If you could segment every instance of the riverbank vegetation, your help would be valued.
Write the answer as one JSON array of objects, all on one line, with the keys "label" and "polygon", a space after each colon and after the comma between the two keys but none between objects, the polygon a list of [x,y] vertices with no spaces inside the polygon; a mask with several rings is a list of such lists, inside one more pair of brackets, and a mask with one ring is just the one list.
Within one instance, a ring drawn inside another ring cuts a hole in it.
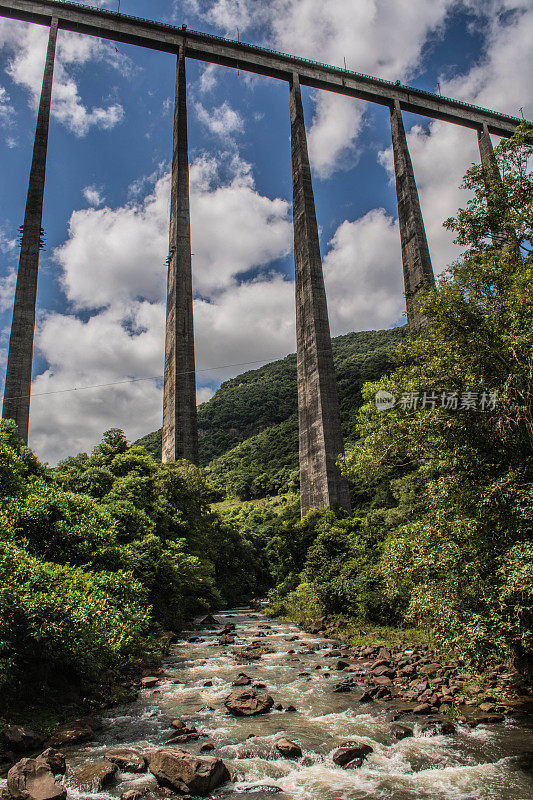
[{"label": "riverbank vegetation", "polygon": [[21,697],[38,696],[43,690],[66,685],[78,687],[80,696],[96,691],[104,695],[120,676],[157,652],[163,631],[178,629],[195,614],[239,600],[255,591],[254,549],[250,541],[209,509],[209,490],[197,469],[185,463],[161,465],[141,447],[129,447],[122,431],[109,430],[90,456],[83,454],[64,460],[56,470],[44,467],[22,443],[11,421],[0,423],[0,695],[6,704]]}]

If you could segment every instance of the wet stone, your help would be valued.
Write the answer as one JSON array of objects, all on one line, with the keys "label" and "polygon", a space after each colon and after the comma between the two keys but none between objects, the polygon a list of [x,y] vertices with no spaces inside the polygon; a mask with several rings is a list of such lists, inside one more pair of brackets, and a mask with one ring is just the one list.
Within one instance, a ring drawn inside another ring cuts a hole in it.
[{"label": "wet stone", "polygon": [[231,693],[224,702],[228,712],[234,716],[253,716],[268,713],[274,704],[273,700],[268,694],[249,689],[242,689]]},{"label": "wet stone", "polygon": [[345,742],[345,743],[335,750],[332,755],[333,761],[338,766],[344,767],[356,759],[363,759],[373,752],[373,748],[365,743],[354,741]]},{"label": "wet stone", "polygon": [[302,756],[302,751],[301,747],[297,744],[285,738],[280,738],[282,739],[277,740],[275,744],[277,750],[284,756],[288,758],[298,758]]},{"label": "wet stone", "polygon": [[105,758],[118,766],[121,771],[136,773],[144,772],[146,769],[146,761],[144,757],[139,754],[136,750],[125,748],[115,748],[105,752]]},{"label": "wet stone", "polygon": [[107,760],[102,760],[97,762],[87,764],[79,768],[69,775],[69,782],[75,785],[75,787],[81,790],[98,791],[113,782],[119,769],[117,765]]}]

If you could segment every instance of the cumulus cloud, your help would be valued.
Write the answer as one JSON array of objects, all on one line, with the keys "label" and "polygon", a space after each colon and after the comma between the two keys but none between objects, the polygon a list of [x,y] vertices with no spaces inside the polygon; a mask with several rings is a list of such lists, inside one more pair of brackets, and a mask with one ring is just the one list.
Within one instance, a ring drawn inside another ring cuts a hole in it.
[{"label": "cumulus cloud", "polygon": [[16,273],[14,269],[11,269],[8,274],[0,278],[0,312],[6,311],[12,308],[16,284]]},{"label": "cumulus cloud", "polygon": [[405,308],[400,242],[397,222],[382,209],[375,209],[353,222],[343,221],[329,243],[329,249],[324,258],[324,270],[332,335],[338,335],[353,331],[386,328],[400,321]]},{"label": "cumulus cloud", "polygon": [[[97,388],[82,389],[87,386],[124,381],[131,377],[149,377],[162,374],[164,321],[163,306],[140,301],[123,308],[115,305],[84,322],[74,316],[51,314],[42,321],[37,334],[37,346],[50,366],[33,381],[30,441],[37,454],[53,463],[70,454],[91,449],[105,430],[111,427],[122,427],[132,440],[160,426],[161,413],[161,391],[157,381],[148,380]],[[74,386],[80,387],[78,391],[68,391]]]},{"label": "cumulus cloud", "polygon": [[[73,313],[43,315],[38,326],[36,340],[38,350],[48,363],[48,369],[34,380],[30,438],[35,451],[51,462],[78,450],[91,448],[105,429],[118,424],[132,440],[160,425],[162,404],[161,381],[141,381],[72,392],[65,389],[126,380],[130,377],[162,376],[163,366],[166,272],[164,264],[168,246],[170,175],[159,176],[147,195],[118,208],[103,207],[78,210],[71,215],[67,241],[53,252],[61,271],[61,285],[74,310],[88,312],[81,318]],[[294,349],[293,284],[267,269],[269,264],[289,251],[292,234],[287,201],[265,197],[256,190],[249,165],[233,155],[225,165],[226,177],[220,177],[221,164],[203,156],[191,164],[191,219],[195,285],[199,294],[195,302],[196,352],[199,371],[198,402],[209,398],[213,383],[243,370],[222,365],[272,359]],[[264,277],[240,283],[238,275],[255,267],[266,267]]]},{"label": "cumulus cloud", "polygon": [[[110,44],[97,38],[61,31],[58,35],[52,104],[52,115],[78,137],[85,136],[91,128],[111,129],[123,120],[124,112],[119,102],[111,102],[104,106],[87,107],[80,96],[77,84],[70,71],[74,66],[87,64],[91,61],[103,61],[123,71],[127,71],[129,60],[118,54]],[[0,47],[11,53],[6,72],[14,82],[28,90],[32,107],[36,108],[39,102],[48,37],[47,29],[40,26],[2,19],[0,23]]]},{"label": "cumulus cloud", "polygon": [[195,103],[195,109],[199,120],[211,133],[228,141],[232,141],[232,135],[243,130],[243,118],[237,111],[231,108],[226,100],[220,107],[214,107],[208,110],[199,102]]}]

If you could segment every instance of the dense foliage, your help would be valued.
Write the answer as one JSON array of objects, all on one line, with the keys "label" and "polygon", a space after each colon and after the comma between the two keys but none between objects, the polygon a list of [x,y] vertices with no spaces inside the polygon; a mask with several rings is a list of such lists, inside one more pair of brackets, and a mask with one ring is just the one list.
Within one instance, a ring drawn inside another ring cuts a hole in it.
[{"label": "dense foliage", "polygon": [[0,687],[5,697],[17,691],[23,683],[34,687],[66,678],[89,688],[111,671],[113,675],[144,657],[162,628],[176,629],[195,613],[235,601],[253,591],[256,557],[251,543],[209,510],[209,491],[198,470],[185,462],[161,466],[141,447],[129,447],[121,431],[109,430],[90,456],[82,454],[64,461],[54,470],[43,467],[19,439],[14,424],[6,420],[0,424]]}]

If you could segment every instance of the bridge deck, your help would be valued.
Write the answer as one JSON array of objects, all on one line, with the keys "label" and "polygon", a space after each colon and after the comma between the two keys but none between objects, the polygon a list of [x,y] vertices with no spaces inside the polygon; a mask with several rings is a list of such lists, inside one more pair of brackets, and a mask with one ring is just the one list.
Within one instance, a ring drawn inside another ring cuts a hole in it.
[{"label": "bridge deck", "polygon": [[58,18],[59,28],[170,53],[176,53],[179,45],[185,42],[185,52],[187,57],[234,68],[287,81],[294,72],[298,72],[301,84],[387,106],[398,100],[403,110],[479,130],[485,122],[491,133],[506,137],[511,136],[521,119],[431,93],[352,71],[223,38],[144,19],[86,6],[73,2],[59,2],[55,0],[0,0],[0,15],[39,24],[49,25],[52,17]]}]

